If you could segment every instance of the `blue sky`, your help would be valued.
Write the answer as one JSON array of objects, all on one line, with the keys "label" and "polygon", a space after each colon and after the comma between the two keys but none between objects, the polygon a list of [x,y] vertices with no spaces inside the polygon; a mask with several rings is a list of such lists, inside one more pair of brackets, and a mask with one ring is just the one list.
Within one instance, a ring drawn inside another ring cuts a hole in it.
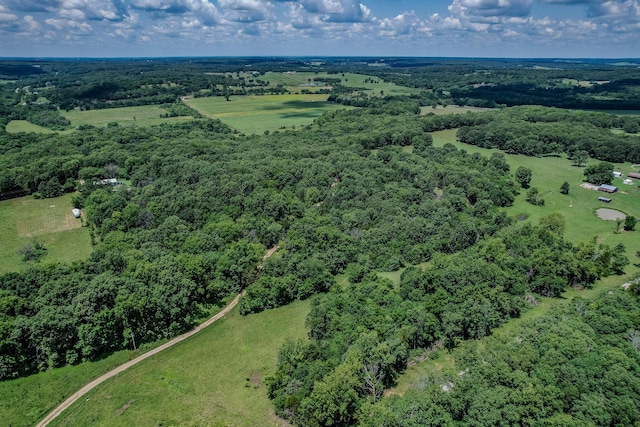
[{"label": "blue sky", "polygon": [[640,0],[269,0],[0,0],[0,56],[95,57],[295,55],[300,56],[462,56],[488,57],[640,57]]}]

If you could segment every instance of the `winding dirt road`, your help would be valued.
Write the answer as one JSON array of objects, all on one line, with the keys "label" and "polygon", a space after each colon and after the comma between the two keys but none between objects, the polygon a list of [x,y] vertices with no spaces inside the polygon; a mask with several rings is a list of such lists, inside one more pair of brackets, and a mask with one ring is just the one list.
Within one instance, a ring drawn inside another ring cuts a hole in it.
[{"label": "winding dirt road", "polygon": [[[52,411],[35,426],[37,427],[45,427],[65,410],[91,390],[107,380],[113,377],[144,360],[169,348],[199,332],[226,315],[237,305],[241,298],[247,290],[243,290],[225,307],[215,315],[192,330],[176,337],[162,345],[126,363],[121,365],[97,378],[89,383],[73,394]],[[264,260],[271,256],[278,249],[277,245],[267,251],[262,260]],[[262,270],[262,263],[257,268]]]}]

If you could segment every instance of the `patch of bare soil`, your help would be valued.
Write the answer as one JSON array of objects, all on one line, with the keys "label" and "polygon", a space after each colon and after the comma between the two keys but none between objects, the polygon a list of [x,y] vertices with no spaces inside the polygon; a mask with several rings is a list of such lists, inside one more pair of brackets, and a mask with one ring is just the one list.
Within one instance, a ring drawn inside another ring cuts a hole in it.
[{"label": "patch of bare soil", "polygon": [[601,208],[596,210],[596,214],[600,219],[607,220],[615,221],[619,219],[623,220],[627,217],[626,216],[625,214],[619,211],[611,209],[605,208]]}]

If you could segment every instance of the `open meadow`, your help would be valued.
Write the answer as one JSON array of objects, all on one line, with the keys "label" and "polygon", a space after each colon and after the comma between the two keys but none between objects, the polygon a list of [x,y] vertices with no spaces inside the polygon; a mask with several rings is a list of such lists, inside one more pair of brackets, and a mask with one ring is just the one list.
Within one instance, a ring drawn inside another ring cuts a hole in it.
[{"label": "open meadow", "polygon": [[147,106],[140,106],[80,111],[81,110],[61,111],[62,115],[71,121],[72,128],[84,125],[92,125],[98,127],[104,127],[111,123],[117,123],[122,126],[143,126],[156,125],[164,123],[175,123],[193,120],[192,116],[162,118],[161,115],[168,113],[168,110],[156,105],[151,105]]},{"label": "open meadow", "polygon": [[[105,127],[112,123],[116,123],[121,126],[144,126],[157,125],[165,123],[176,123],[193,120],[192,116],[174,117],[162,117],[160,116],[169,112],[165,109],[156,105],[151,105],[147,106],[140,106],[80,111],[81,110],[61,111],[59,112],[71,122],[71,128],[57,133],[67,133],[75,131],[80,126],[84,126],[89,125],[97,127]],[[24,120],[11,120],[6,127],[6,131],[10,133],[26,132],[43,133],[52,133],[56,132],[47,128],[33,124]]]},{"label": "open meadow", "polygon": [[47,249],[42,261],[53,261],[70,262],[88,257],[92,250],[88,229],[83,227],[80,219],[75,218],[72,213],[71,194],[67,194],[56,198],[37,200],[29,196],[2,201],[0,201],[0,233],[2,244],[0,248],[0,273],[20,270],[28,265],[17,252],[24,246],[33,243],[35,239]]},{"label": "open meadow", "polygon": [[309,124],[315,119],[327,111],[348,108],[339,104],[326,103],[327,95],[317,94],[306,94],[304,95],[274,95],[252,96],[232,96],[228,102],[222,97],[184,98],[184,102],[205,116],[219,119],[230,126],[245,134],[260,133],[267,131],[274,131],[286,127],[299,126]]},{"label": "open meadow", "polygon": [[[287,338],[301,338],[305,336],[304,320],[310,308],[309,301],[303,301],[249,316],[239,316],[237,307],[228,315],[196,335],[164,352],[144,361],[98,387],[52,422],[51,426],[142,426],[161,425],[212,426],[256,426],[285,425],[275,415],[263,381],[266,376],[274,373],[279,348]],[[56,405],[48,402],[50,410]]]},{"label": "open meadow", "polygon": [[362,88],[364,92],[370,95],[408,95],[420,92],[420,89],[406,87],[383,81],[381,78],[362,74],[348,73],[330,74],[326,73],[304,72],[268,72],[258,78],[269,82],[269,87],[274,87],[281,85],[288,89],[291,93],[295,93],[305,89],[312,92],[315,92],[324,87],[321,83],[325,79],[341,79],[340,84],[344,86]]}]

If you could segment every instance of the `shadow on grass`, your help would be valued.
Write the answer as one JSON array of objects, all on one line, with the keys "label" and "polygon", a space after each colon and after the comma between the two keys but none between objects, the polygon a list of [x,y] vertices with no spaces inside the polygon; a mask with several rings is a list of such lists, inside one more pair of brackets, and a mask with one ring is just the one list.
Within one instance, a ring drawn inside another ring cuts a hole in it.
[{"label": "shadow on grass", "polygon": [[268,105],[260,106],[259,109],[266,110],[294,109],[316,109],[323,106],[325,103],[325,101],[294,100],[289,100],[275,105]]}]

